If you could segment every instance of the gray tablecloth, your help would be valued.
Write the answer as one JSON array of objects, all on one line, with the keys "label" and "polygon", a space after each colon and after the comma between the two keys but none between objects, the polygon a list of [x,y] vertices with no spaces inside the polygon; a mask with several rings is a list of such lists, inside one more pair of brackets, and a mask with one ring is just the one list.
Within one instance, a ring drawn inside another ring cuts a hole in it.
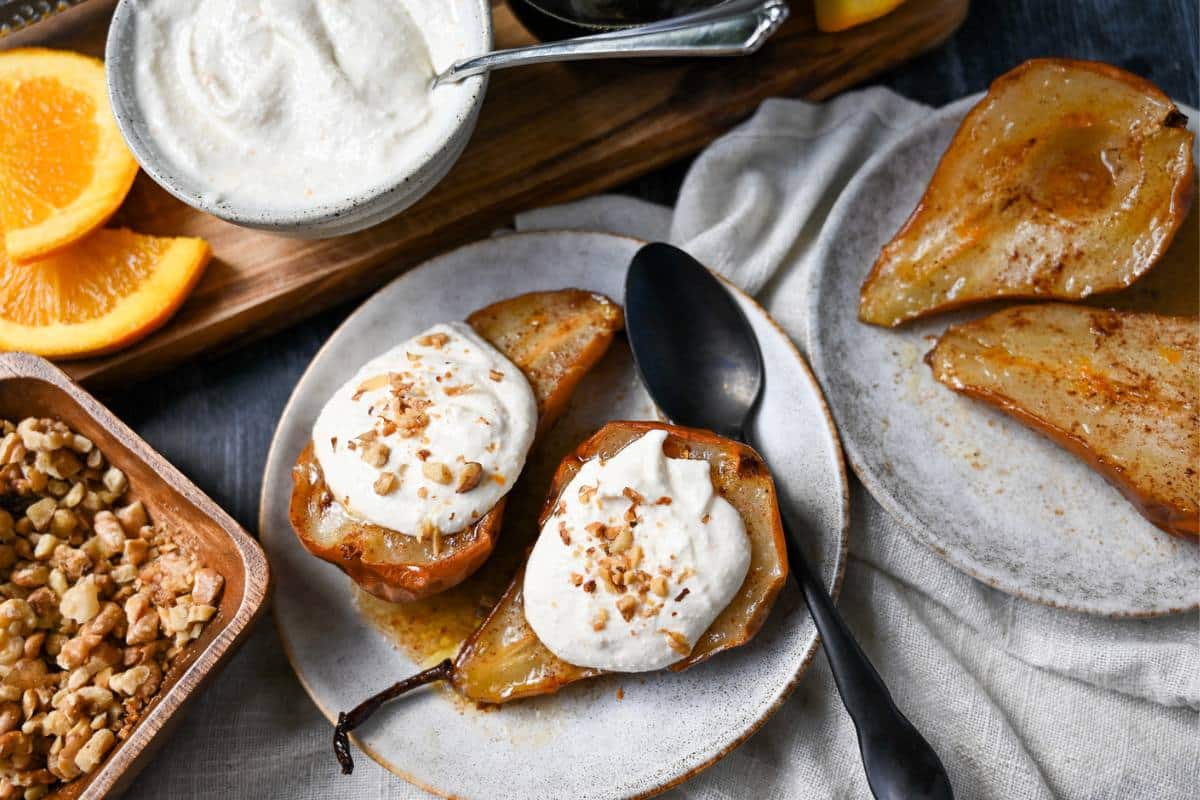
[{"label": "gray tablecloth", "polygon": [[[1200,621],[1195,613],[1154,620],[1108,620],[1046,608],[999,593],[956,571],[908,535],[854,482],[851,553],[840,605],[903,709],[941,753],[959,798],[1193,798],[1200,783]],[[845,186],[867,157],[929,111],[882,88],[847,94],[825,105],[769,100],[753,119],[711,145],[692,166],[674,210],[612,195],[519,216],[517,229],[569,227],[611,231],[676,242],[759,297],[802,347],[797,293],[823,220]],[[419,798],[428,796],[363,758],[349,778],[338,775],[329,751],[330,729],[290,674],[272,625],[266,621],[191,713],[179,733],[133,788],[135,797]],[[868,798],[854,736],[823,658],[818,658],[790,701],[753,739],[671,796],[702,798]]]}]

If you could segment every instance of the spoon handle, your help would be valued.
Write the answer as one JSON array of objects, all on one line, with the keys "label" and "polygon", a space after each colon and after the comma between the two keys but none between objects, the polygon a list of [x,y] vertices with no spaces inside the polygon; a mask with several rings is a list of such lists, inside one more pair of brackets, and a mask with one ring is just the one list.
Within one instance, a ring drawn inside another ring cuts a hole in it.
[{"label": "spoon handle", "polygon": [[491,70],[536,63],[604,58],[737,55],[755,52],[789,15],[785,0],[732,0],[710,9],[651,24],[584,37],[520,48],[496,51],[456,62],[436,78],[436,83],[454,82]]},{"label": "spoon handle", "polygon": [[953,792],[944,768],[934,750],[896,706],[886,686],[852,635],[823,585],[800,550],[799,540],[785,518],[784,527],[791,572],[798,581],[821,638],[823,647],[845,707],[856,727],[865,771],[871,789],[877,800],[953,800]]}]

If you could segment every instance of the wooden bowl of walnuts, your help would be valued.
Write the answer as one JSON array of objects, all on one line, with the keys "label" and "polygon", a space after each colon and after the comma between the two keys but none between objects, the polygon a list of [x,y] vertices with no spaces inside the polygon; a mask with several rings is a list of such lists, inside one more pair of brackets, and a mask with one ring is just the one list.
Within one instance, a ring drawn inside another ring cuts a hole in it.
[{"label": "wooden bowl of walnuts", "polygon": [[26,354],[0,353],[0,800],[104,796],[125,789],[203,683],[232,653],[262,609],[269,583],[267,562],[259,545],[228,515],[119,420],[48,362]]}]

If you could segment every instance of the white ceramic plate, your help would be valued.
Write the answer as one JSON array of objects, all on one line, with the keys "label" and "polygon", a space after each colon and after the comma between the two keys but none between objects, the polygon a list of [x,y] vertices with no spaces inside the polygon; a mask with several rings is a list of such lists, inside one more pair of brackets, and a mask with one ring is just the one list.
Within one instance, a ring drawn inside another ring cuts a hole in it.
[{"label": "white ceramic plate", "polygon": [[[685,673],[610,677],[570,687],[554,696],[519,701],[487,714],[451,701],[444,692],[426,690],[396,701],[358,732],[357,743],[387,769],[435,793],[466,798],[619,798],[647,796],[683,781],[726,754],[763,724],[789,693],[816,652],[816,631],[797,591],[789,583],[755,641]],[[349,581],[337,569],[308,555],[293,535],[287,517],[291,465],[309,437],[311,426],[326,397],[369,357],[437,322],[458,319],[496,300],[530,291],[574,287],[598,291],[620,301],[626,268],[640,241],[605,234],[555,232],[519,234],[478,242],[437,258],[403,275],[366,302],[328,341],[299,382],[280,421],[267,462],[259,526],[276,580],[274,609],[280,633],[298,676],[327,719],[419,667],[359,615]],[[789,339],[750,298],[737,295],[763,346],[768,378],[756,434],[782,494],[815,535],[808,548],[827,585],[839,586],[846,556],[848,490],[837,437],[817,384]],[[619,336],[607,357],[580,386],[571,409],[552,433],[564,453],[609,419],[657,416],[635,373],[626,341]]]},{"label": "white ceramic plate", "polygon": [[960,569],[1010,594],[1056,606],[1110,616],[1146,616],[1173,613],[1200,605],[1200,547],[1158,531],[1086,464],[1006,415],[940,386],[921,359],[949,324],[983,315],[994,309],[973,309],[939,315],[891,331],[857,321],[859,288],[881,250],[915,206],[948,143],[976,97],[967,98],[931,115],[892,147],[875,155],[850,185],[829,218],[807,294],[810,355],[835,414],[851,465],[875,498],[915,536]]}]

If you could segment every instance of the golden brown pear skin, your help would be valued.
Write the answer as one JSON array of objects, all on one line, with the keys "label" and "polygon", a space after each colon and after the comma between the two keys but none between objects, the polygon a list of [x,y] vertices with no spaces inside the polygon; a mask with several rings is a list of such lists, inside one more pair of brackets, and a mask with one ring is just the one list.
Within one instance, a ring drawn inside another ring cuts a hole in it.
[{"label": "golden brown pear skin", "polygon": [[1200,535],[1200,318],[1104,310],[1055,303],[1011,308],[949,329],[926,357],[936,379],[959,392],[991,404],[1051,438],[1098,470],[1152,523],[1168,533],[1195,541]]},{"label": "golden brown pear skin", "polygon": [[[747,576],[734,599],[703,634],[687,657],[669,668],[679,672],[722,651],[747,643],[761,628],[787,578],[788,568],[785,543],[773,481],[765,463],[752,448],[706,431],[653,422],[610,422],[559,464],[538,524],[543,524],[583,463],[594,458],[609,458],[650,430],[668,430],[664,451],[668,457],[708,460],[715,490],[736,508],[744,520],[751,545],[751,563]],[[453,685],[460,693],[477,702],[501,703],[527,696],[553,693],[570,683],[600,674],[599,670],[577,667],[560,660],[541,643],[524,619],[522,590],[524,573],[521,569],[480,628],[465,642],[454,663]]]},{"label": "golden brown pear skin", "polygon": [[[555,474],[539,520],[540,529],[584,461],[610,457],[650,430],[667,430],[664,451],[668,457],[708,460],[715,490],[735,507],[744,521],[751,546],[751,564],[739,592],[698,641],[689,655],[669,668],[676,671],[691,667],[722,651],[748,643],[761,628],[788,576],[785,540],[773,482],[765,463],[751,447],[708,432],[659,422],[610,422],[564,459]],[[604,673],[600,670],[579,667],[560,660],[542,644],[524,618],[522,593],[524,570],[520,569],[480,627],[466,640],[454,661],[447,660],[399,682],[339,716],[334,738],[334,750],[345,774],[354,769],[348,734],[368,719],[384,703],[421,685],[447,680],[457,692],[476,702],[498,704],[532,696],[554,693],[569,684]]]},{"label": "golden brown pear skin", "polygon": [[858,316],[866,322],[887,327],[961,306],[999,298],[1074,299],[1122,290],[1148,271],[1165,252],[1189,209],[1193,188],[1192,134],[1186,129],[1186,119],[1166,95],[1150,82],[1108,65],[1083,61],[1037,58],[996,79],[985,96],[965,117],[912,215],[883,250],[862,287]]},{"label": "golden brown pear skin", "polygon": [[[406,602],[434,595],[465,580],[485,562],[495,547],[506,502],[503,498],[468,530],[441,537],[436,543],[400,533],[350,517],[328,491],[310,441],[293,468],[294,486],[290,504],[290,521],[300,541],[310,553],[339,567],[367,592],[390,602]],[[614,335],[624,327],[621,308],[602,295],[575,289],[530,293],[499,302],[473,313],[466,321],[516,365],[530,381],[537,401],[539,435],[558,419],[580,380],[606,352]]]}]

